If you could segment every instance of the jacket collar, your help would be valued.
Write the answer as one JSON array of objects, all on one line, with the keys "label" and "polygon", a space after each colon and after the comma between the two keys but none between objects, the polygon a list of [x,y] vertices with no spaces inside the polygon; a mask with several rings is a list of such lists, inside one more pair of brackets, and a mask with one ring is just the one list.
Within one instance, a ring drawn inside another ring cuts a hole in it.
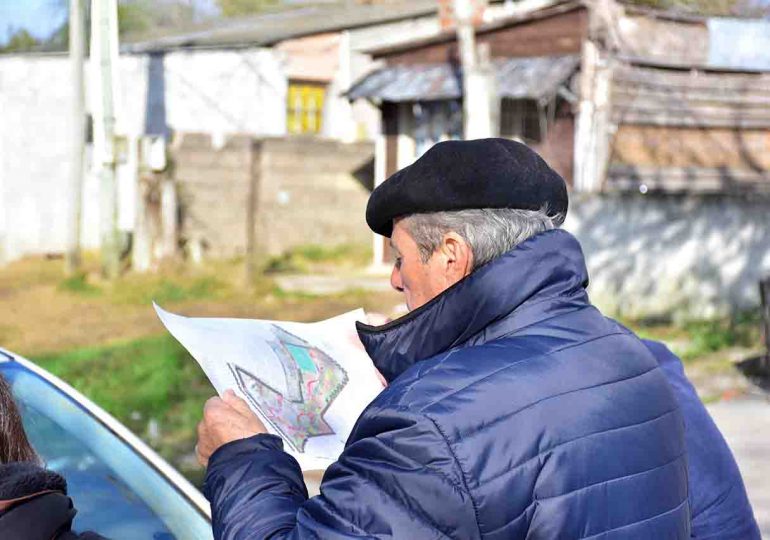
[{"label": "jacket collar", "polygon": [[513,333],[522,328],[563,312],[583,307],[589,302],[584,288],[589,284],[583,255],[578,241],[564,230],[552,230],[537,235],[520,244],[514,249],[477,270],[421,307],[379,328],[357,322],[359,336],[376,367],[389,382],[393,380],[415,363],[458,347],[479,344]]},{"label": "jacket collar", "polygon": [[66,494],[67,490],[66,480],[59,474],[45,469],[33,462],[13,462],[0,465],[0,501],[12,500],[43,492],[58,491]]}]

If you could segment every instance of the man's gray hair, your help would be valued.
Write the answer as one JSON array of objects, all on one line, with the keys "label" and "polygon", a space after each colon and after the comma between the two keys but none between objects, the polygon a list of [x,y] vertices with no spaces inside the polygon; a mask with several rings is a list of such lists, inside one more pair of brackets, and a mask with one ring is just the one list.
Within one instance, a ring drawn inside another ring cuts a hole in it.
[{"label": "man's gray hair", "polygon": [[504,208],[502,209],[473,209],[414,214],[402,218],[404,226],[419,248],[421,259],[425,264],[440,246],[445,234],[453,231],[460,235],[469,245],[473,254],[473,270],[487,263],[509,251],[522,242],[538,233],[557,228],[564,219],[560,216],[549,217],[546,207],[536,211]]}]

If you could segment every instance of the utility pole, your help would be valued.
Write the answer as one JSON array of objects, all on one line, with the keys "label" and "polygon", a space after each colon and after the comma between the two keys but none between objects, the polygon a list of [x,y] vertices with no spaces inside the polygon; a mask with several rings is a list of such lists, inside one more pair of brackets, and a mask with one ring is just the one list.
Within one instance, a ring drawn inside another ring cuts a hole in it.
[{"label": "utility pole", "polygon": [[118,49],[117,0],[91,0],[91,47],[90,64],[93,76],[94,100],[94,130],[95,160],[100,180],[100,223],[102,274],[110,280],[118,276],[119,266],[120,246],[117,219],[116,153],[115,144],[115,72],[117,65]]},{"label": "utility pole", "polygon": [[70,0],[69,13],[69,46],[70,64],[73,83],[72,120],[71,149],[71,167],[70,208],[65,266],[66,274],[73,275],[80,269],[81,261],[80,247],[83,185],[86,118],[85,113],[84,82],[84,7],[81,0]]},{"label": "utility pole", "polygon": [[496,130],[493,124],[492,103],[494,96],[494,81],[489,64],[484,66],[480,65],[476,44],[473,22],[473,6],[471,0],[454,0],[454,11],[457,33],[457,37],[463,76],[464,139],[473,139],[489,137],[494,135]]}]

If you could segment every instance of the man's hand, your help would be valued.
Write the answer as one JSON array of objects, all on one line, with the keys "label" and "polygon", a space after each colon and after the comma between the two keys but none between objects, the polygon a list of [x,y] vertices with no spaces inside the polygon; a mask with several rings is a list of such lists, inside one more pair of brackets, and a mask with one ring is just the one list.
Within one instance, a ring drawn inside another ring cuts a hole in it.
[{"label": "man's hand", "polygon": [[210,457],[219,447],[236,440],[247,438],[260,433],[267,433],[265,426],[251,410],[246,402],[240,398],[231,390],[227,390],[221,399],[217,397],[209,398],[204,407],[202,420],[198,425],[198,442],[196,446],[196,453],[198,460],[202,465],[206,466]]}]

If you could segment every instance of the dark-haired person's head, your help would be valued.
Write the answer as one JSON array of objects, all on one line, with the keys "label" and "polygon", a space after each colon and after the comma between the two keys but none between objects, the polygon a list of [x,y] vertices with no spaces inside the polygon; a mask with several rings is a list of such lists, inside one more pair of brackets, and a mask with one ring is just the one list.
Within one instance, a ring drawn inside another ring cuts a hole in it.
[{"label": "dark-haired person's head", "polygon": [[39,458],[29,442],[23,426],[21,416],[8,382],[0,374],[0,463],[25,462],[39,463]]}]

